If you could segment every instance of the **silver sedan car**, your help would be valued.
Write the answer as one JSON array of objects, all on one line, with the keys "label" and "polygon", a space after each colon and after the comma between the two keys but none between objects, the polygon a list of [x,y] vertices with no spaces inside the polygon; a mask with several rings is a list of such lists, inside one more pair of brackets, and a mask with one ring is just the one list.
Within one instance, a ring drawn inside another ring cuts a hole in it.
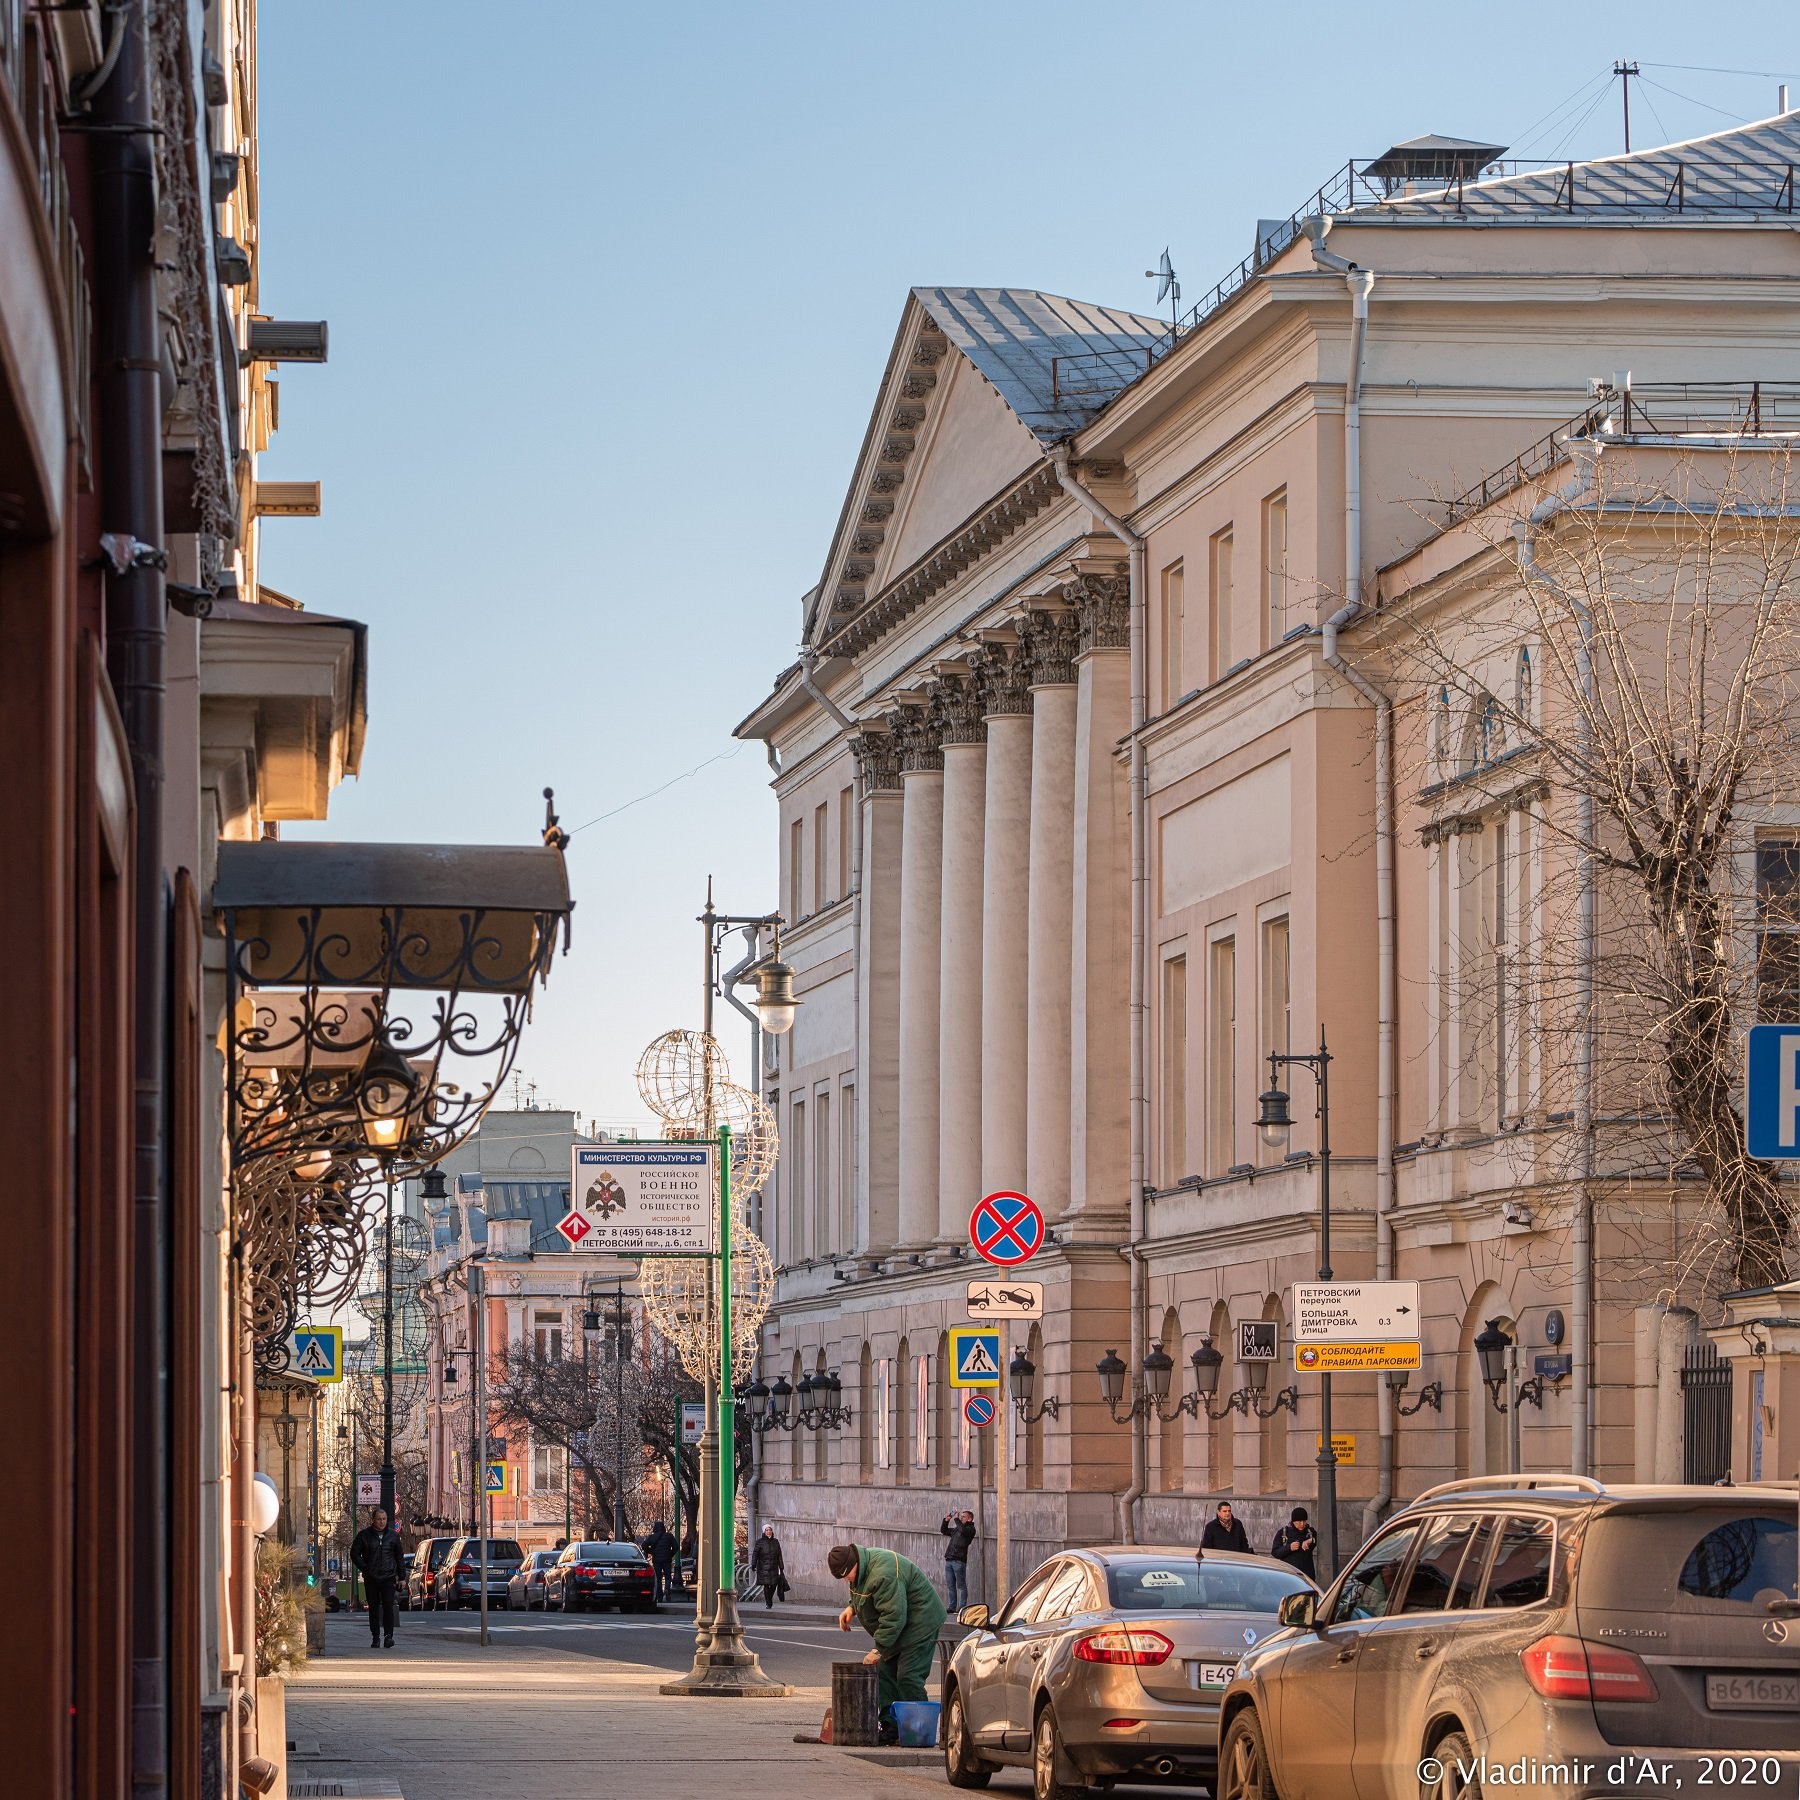
[{"label": "silver sedan car", "polygon": [[942,1741],[950,1784],[978,1788],[1001,1766],[1030,1767],[1037,1800],[1070,1800],[1094,1782],[1134,1776],[1210,1781],[1216,1768],[1220,1700],[1244,1651],[1278,1629],[1277,1609],[1286,1597],[1317,1592],[1305,1577],[1287,1566],[1252,1554],[1125,1546],[1068,1551],[1047,1561],[1020,1587],[996,1620],[983,1605],[964,1609],[959,1621],[972,1629],[951,1658],[944,1685]]}]

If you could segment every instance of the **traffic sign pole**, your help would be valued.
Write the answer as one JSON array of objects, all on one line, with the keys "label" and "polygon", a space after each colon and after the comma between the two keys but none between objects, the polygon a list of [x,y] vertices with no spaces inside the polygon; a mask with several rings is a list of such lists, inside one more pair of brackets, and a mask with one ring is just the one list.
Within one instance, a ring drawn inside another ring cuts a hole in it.
[{"label": "traffic sign pole", "polygon": [[1012,1436],[1013,1410],[1005,1383],[1010,1359],[1010,1324],[1003,1318],[999,1323],[1001,1385],[997,1397],[1001,1410],[995,1435],[996,1567],[996,1616],[1006,1603],[1010,1592],[1009,1454]]}]

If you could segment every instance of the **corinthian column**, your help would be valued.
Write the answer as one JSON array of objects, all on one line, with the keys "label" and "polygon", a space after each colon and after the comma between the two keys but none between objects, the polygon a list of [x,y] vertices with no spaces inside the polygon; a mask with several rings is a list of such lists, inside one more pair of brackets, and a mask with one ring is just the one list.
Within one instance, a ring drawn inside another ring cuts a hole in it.
[{"label": "corinthian column", "polygon": [[1027,926],[1028,985],[1026,1078],[1027,1120],[1026,1190],[1052,1221],[1065,1212],[1070,1196],[1070,986],[1073,877],[1076,698],[1074,662],[1077,623],[1070,612],[1054,611],[1033,614],[1024,647],[1029,667],[1032,719]]},{"label": "corinthian column", "polygon": [[1075,739],[1071,1058],[1071,1216],[1107,1228],[1127,1211],[1129,1175],[1129,1017],[1130,893],[1128,771],[1117,747],[1130,729],[1128,581],[1123,572],[1079,575],[1064,593],[1074,602],[1080,630]]},{"label": "corinthian column", "polygon": [[859,983],[856,1109],[858,1191],[855,1197],[856,1249],[877,1255],[894,1247],[898,1234],[900,914],[899,900],[902,853],[902,801],[899,745],[887,731],[866,731],[853,742],[863,784],[860,957],[855,979]]},{"label": "corinthian column", "polygon": [[934,1243],[938,1228],[939,1100],[939,1023],[942,911],[942,851],[944,783],[940,720],[935,709],[912,707],[894,717],[901,747],[903,815],[900,891],[899,1106],[899,1246],[916,1249]]},{"label": "corinthian column", "polygon": [[981,1197],[983,876],[986,727],[980,693],[969,675],[951,672],[937,682],[934,696],[943,724],[943,812],[939,1014],[940,1036],[939,1075],[938,1240],[946,1244],[966,1242],[968,1214]]},{"label": "corinthian column", "polygon": [[987,728],[981,964],[981,1191],[1028,1188],[1027,1157],[1028,935],[1033,733],[1029,671],[1022,647],[993,643],[977,654],[974,671],[983,699]]}]

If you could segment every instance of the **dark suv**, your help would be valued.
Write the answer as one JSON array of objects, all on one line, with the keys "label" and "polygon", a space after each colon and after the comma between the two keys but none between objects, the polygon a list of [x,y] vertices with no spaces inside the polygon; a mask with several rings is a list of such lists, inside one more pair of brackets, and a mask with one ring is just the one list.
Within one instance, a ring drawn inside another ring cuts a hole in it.
[{"label": "dark suv", "polygon": [[1586,1477],[1541,1475],[1468,1479],[1429,1490],[1383,1527],[1323,1596],[1297,1595],[1281,1607],[1282,1630],[1246,1652],[1222,1703],[1218,1800],[1378,1800],[1528,1790],[1533,1800],[1580,1800],[1622,1794],[1733,1785],[1793,1794],[1800,1769],[1800,1531],[1794,1486],[1605,1486]]},{"label": "dark suv", "polygon": [[401,1597],[402,1605],[409,1609],[429,1609],[436,1604],[436,1586],[438,1575],[447,1552],[454,1540],[448,1537],[429,1537],[419,1541],[412,1553]]},{"label": "dark suv", "polygon": [[[436,1583],[437,1604],[445,1609],[480,1606],[482,1577],[481,1538],[464,1536],[452,1542]],[[510,1580],[524,1562],[524,1548],[512,1539],[488,1539],[486,1555],[487,1594],[490,1607],[504,1607],[508,1605]]]}]

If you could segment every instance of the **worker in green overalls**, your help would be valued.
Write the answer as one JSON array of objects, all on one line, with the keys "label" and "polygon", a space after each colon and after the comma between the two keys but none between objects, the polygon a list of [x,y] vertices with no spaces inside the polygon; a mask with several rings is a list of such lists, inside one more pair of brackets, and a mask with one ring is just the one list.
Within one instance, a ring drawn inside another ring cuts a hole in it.
[{"label": "worker in green overalls", "polygon": [[876,1645],[863,1660],[878,1667],[878,1704],[882,1741],[893,1742],[898,1734],[892,1708],[896,1701],[925,1701],[938,1635],[947,1614],[933,1584],[915,1563],[894,1551],[853,1545],[833,1546],[827,1560],[831,1574],[849,1583],[850,1603],[839,1615],[840,1630],[849,1631],[853,1620],[862,1623]]}]

